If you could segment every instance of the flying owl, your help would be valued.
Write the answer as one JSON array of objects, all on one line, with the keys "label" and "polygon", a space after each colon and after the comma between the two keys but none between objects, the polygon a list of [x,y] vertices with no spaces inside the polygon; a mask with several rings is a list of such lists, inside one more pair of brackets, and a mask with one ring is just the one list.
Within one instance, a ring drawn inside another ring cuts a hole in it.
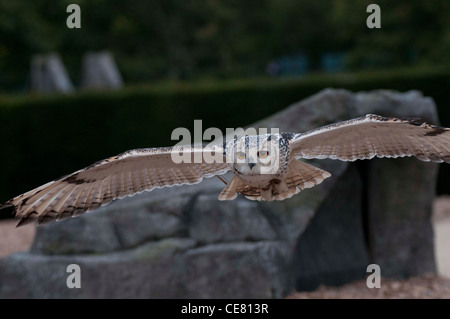
[{"label": "flying owl", "polygon": [[[450,129],[439,127],[418,121],[384,117],[370,114],[362,117],[329,125],[303,133],[290,133],[234,136],[220,144],[210,146],[153,148],[131,150],[110,158],[95,163],[85,168],[55,180],[7,201],[0,208],[13,206],[16,217],[20,219],[18,226],[36,220],[38,224],[73,217],[107,204],[114,200],[157,188],[200,183],[203,178],[218,177],[227,184],[219,195],[219,200],[234,200],[239,193],[251,200],[265,201],[282,200],[289,198],[306,188],[311,188],[332,175],[301,160],[308,159],[335,159],[345,161],[351,161],[381,157],[392,158],[414,156],[423,161],[442,162],[450,163]],[[235,174],[228,183],[220,176],[231,170]],[[180,161],[180,153],[184,159]]]}]

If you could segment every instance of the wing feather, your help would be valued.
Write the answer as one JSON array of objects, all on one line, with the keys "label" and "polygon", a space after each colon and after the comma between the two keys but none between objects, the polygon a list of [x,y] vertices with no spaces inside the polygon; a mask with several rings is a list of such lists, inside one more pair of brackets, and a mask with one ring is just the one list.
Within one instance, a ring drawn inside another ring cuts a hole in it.
[{"label": "wing feather", "polygon": [[168,186],[198,183],[204,178],[226,173],[230,168],[226,161],[209,163],[194,163],[193,156],[197,153],[207,154],[217,150],[218,146],[213,149],[199,147],[177,148],[177,152],[183,151],[191,155],[191,163],[173,163],[171,155],[175,148],[160,148],[132,150],[110,158],[95,163],[83,169],[48,183],[14,198],[8,201],[0,207],[15,206],[15,216],[21,219],[18,226],[33,220],[37,220],[41,224],[55,219],[60,220],[72,216],[77,216],[87,211],[92,210],[109,203],[113,200],[145,191]]},{"label": "wing feather", "polygon": [[306,159],[317,158],[321,159],[328,158],[349,161],[354,161],[358,159],[370,159],[376,156],[392,158],[414,156],[423,161],[444,162],[450,163],[450,129],[419,122],[415,120],[405,120],[394,118],[390,118],[369,114],[363,117],[330,125],[304,133],[295,135],[291,141],[291,153],[293,157]]},{"label": "wing feather", "polygon": [[52,207],[53,210],[57,211],[61,211],[61,209],[66,202],[67,204],[67,199],[72,195],[77,188],[79,186],[71,184],[70,184],[63,195],[63,196],[60,197],[60,199],[55,201],[53,206]]},{"label": "wing feather", "polygon": [[[67,212],[71,214],[73,212],[74,204],[77,200],[82,190],[82,187],[78,185],[76,185],[74,189],[70,195],[62,204],[60,209],[56,211],[58,211]],[[20,218],[28,217],[24,214],[21,214],[22,217]],[[59,203],[58,206],[60,205]]]}]

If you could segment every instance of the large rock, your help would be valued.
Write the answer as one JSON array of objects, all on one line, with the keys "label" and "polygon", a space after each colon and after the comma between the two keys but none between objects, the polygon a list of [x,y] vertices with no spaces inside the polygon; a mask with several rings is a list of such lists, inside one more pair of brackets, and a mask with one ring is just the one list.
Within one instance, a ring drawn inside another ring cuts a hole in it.
[{"label": "large rock", "polygon": [[52,255],[63,254],[61,255],[74,254],[102,253],[135,247],[148,241],[184,235],[186,231],[186,226],[182,221],[182,208],[191,199],[186,195],[177,197],[170,201],[151,201],[147,204],[140,201],[131,202],[126,205],[119,202],[115,205],[102,208],[97,213],[87,213],[88,218],[72,218],[66,221],[51,223],[42,227],[46,231],[38,231],[31,249],[31,253],[38,253]]},{"label": "large rock", "polygon": [[375,263],[379,264],[382,270],[382,274],[387,277],[402,278],[436,271],[434,255],[434,238],[431,220],[432,208],[432,200],[435,195],[435,187],[438,169],[437,165],[421,162],[410,158],[397,160],[377,159],[369,163],[367,184],[369,196],[366,209],[368,224],[369,247]]},{"label": "large rock", "polygon": [[[332,160],[308,161],[330,172],[332,176],[319,185],[281,202],[252,202],[241,197],[231,202],[218,202],[217,197],[224,185],[217,179],[208,179],[197,185],[159,189],[116,202],[95,212],[70,220],[39,227],[31,252],[16,254],[0,260],[0,297],[161,298],[276,298],[284,296],[295,286],[300,290],[312,289],[321,284],[340,284],[363,277],[368,263],[378,263],[384,276],[401,277],[434,271],[433,240],[430,219],[437,165],[411,159],[383,159],[351,163]],[[437,114],[433,101],[414,91],[403,93],[384,91],[353,93],[343,90],[327,89],[253,125],[257,127],[278,128],[282,131],[302,132],[320,126],[370,113],[402,117],[422,117],[437,124]],[[82,289],[70,289],[65,286],[67,266],[73,263],[79,264],[82,272]]]},{"label": "large rock", "polygon": [[[256,298],[279,298],[288,293],[290,274],[283,271],[289,267],[289,252],[283,242],[265,241],[250,243],[234,243],[211,245],[196,248],[195,240],[184,238],[170,238],[149,242],[133,249],[118,252],[95,255],[69,255],[49,256],[21,253],[15,254],[0,261],[2,276],[0,283],[0,293],[3,298],[155,298],[207,298],[213,296],[217,298],[235,298],[239,296],[252,296]],[[71,273],[67,272],[67,266],[74,264],[79,265],[81,270],[81,288],[68,288],[67,280]],[[215,274],[212,277],[204,274]]]},{"label": "large rock", "polygon": [[[49,256],[34,254],[18,253],[0,261],[0,266],[2,277],[0,284],[0,295],[4,298],[115,298],[161,298],[176,297],[178,283],[174,280],[173,275],[181,265],[182,253],[191,248],[195,247],[195,241],[184,238],[171,238],[153,242],[149,242],[133,249],[111,253],[87,255],[67,255]],[[68,288],[67,279],[71,273],[67,273],[67,267],[72,264],[80,265],[81,272],[81,288]]]},{"label": "large rock", "polygon": [[273,240],[277,240],[277,233],[263,214],[257,202],[251,201],[241,198],[234,201],[220,202],[217,197],[217,192],[216,194],[200,195],[197,197],[194,205],[190,211],[189,218],[189,236],[201,243],[209,243],[237,241],[252,241]]},{"label": "large rock", "polygon": [[370,264],[370,259],[364,235],[363,225],[362,180],[355,165],[351,165],[336,184],[334,189],[318,209],[310,224],[302,235],[297,245],[295,254],[296,286],[299,290],[314,290],[321,284],[336,285],[363,278],[368,264]]},{"label": "large rock", "polygon": [[[258,242],[248,242],[226,243],[211,245],[189,250],[184,258],[180,289],[177,296],[183,298],[250,298],[281,298],[291,291],[293,284],[290,264],[290,257],[291,253],[284,242],[272,241],[262,241]],[[205,274],[213,274],[211,276]]]},{"label": "large rock", "polygon": [[[380,264],[383,276],[399,278],[436,271],[433,246],[433,234],[431,226],[431,204],[434,197],[437,171],[437,164],[423,162],[413,159],[377,159],[352,163],[343,163],[342,172],[357,166],[362,178],[359,189],[363,189],[357,197],[362,198],[362,208],[357,212],[351,213],[355,197],[351,193],[338,195],[342,189],[357,182],[354,178],[342,177],[341,185],[327,194],[327,201],[320,201],[320,206],[314,211],[318,216],[299,240],[295,258],[297,265],[297,290],[316,288],[320,284],[341,284],[351,279],[364,278],[363,264],[368,262]],[[437,112],[433,100],[416,91],[401,93],[384,90],[354,93],[344,90],[327,89],[318,94],[293,105],[270,117],[256,123],[256,127],[279,127],[281,131],[304,131],[323,125],[368,114],[374,114],[404,118],[420,118],[434,124],[438,124]],[[337,200],[344,195],[346,205],[326,205],[330,198]],[[296,197],[304,203],[321,191],[317,187],[305,198]],[[325,231],[329,220],[333,220],[333,232]],[[336,176],[333,170],[336,164],[330,163],[329,171]],[[330,188],[335,180],[322,183]],[[347,248],[349,242],[361,244]],[[352,250],[350,255],[341,253],[347,249]],[[335,216],[349,216],[341,219],[334,219]],[[322,161],[325,165],[331,161]],[[354,262],[348,262],[355,256]],[[327,213],[322,212],[325,206]]]}]

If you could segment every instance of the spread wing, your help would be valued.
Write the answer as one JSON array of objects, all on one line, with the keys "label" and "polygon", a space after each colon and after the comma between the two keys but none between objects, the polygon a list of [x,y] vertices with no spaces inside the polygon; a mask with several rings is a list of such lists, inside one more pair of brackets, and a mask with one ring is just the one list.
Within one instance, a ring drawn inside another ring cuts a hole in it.
[{"label": "spread wing", "polygon": [[[68,217],[80,215],[86,211],[95,209],[109,203],[114,199],[121,198],[157,188],[169,186],[198,183],[204,178],[226,173],[230,169],[225,160],[211,161],[211,156],[220,152],[219,157],[223,157],[223,149],[216,147],[212,149],[199,147],[175,148],[163,148],[135,149],[95,163],[83,169],[48,183],[14,198],[0,206],[0,208],[14,205],[16,217],[21,219],[18,226],[30,221],[36,220],[40,224],[56,219],[60,220]],[[190,159],[180,163],[176,163],[172,160],[171,153],[176,151]]]},{"label": "spread wing", "polygon": [[297,158],[309,159],[314,158],[322,159],[327,158],[348,161],[354,161],[358,159],[370,159],[374,157],[385,157],[392,158],[410,156],[415,156],[422,161],[443,162],[450,163],[450,129],[436,126],[414,120],[405,120],[369,114],[363,117],[326,126],[300,134],[294,135],[291,140],[291,154]]}]

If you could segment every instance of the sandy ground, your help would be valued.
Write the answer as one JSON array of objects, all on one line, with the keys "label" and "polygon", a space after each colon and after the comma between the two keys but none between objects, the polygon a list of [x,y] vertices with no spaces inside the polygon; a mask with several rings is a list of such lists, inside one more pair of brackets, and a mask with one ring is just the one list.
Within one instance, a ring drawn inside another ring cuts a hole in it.
[{"label": "sandy ground", "polygon": [[435,239],[435,253],[437,261],[438,273],[443,276],[450,278],[450,196],[442,196],[437,198],[434,202],[433,213],[433,223]]},{"label": "sandy ground", "polygon": [[450,278],[450,218],[437,223],[436,223],[434,227],[435,231],[435,253],[437,257],[437,265],[439,274],[443,275]]},{"label": "sandy ground", "polygon": [[450,299],[450,279],[432,274],[409,278],[403,281],[384,279],[382,277],[380,289],[375,288],[371,289],[368,288],[365,281],[358,281],[337,288],[321,286],[316,291],[304,293],[295,293],[290,295],[288,299]]},{"label": "sandy ground", "polygon": [[[322,298],[328,299],[333,298],[356,298],[360,299],[369,298],[387,298],[391,299],[404,298],[441,298],[450,299],[450,196],[443,196],[436,198],[434,203],[433,222],[435,234],[435,250],[439,275],[429,274],[408,279],[401,281],[396,280],[382,279],[380,289],[368,289],[365,281],[358,281],[339,287],[329,287],[321,286],[316,291],[291,294],[288,298],[299,299]],[[14,252],[29,250],[35,235],[35,226],[31,224],[15,229],[16,221],[8,220],[6,221],[0,221],[0,235],[2,239],[0,242],[0,257],[6,256]]]},{"label": "sandy ground", "polygon": [[17,222],[16,220],[2,220],[0,223],[0,234],[1,238],[0,245],[0,257],[6,256],[14,252],[22,251],[26,251],[30,248],[35,235],[36,226],[29,224],[22,227],[16,228]]}]

